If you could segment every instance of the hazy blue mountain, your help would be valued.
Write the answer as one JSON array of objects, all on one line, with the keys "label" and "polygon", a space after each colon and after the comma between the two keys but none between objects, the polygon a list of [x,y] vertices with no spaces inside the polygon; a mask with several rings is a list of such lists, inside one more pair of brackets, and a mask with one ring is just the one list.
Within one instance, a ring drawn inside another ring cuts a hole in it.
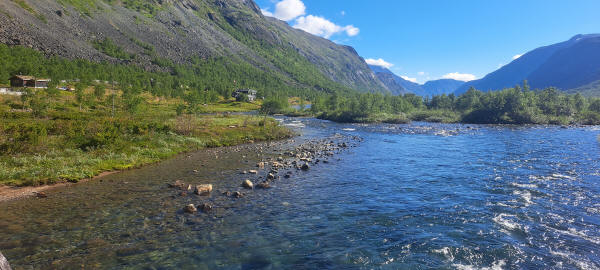
[{"label": "hazy blue mountain", "polygon": [[413,93],[422,96],[426,96],[446,94],[452,93],[465,82],[451,79],[442,79],[429,81],[424,84],[423,85],[406,80],[399,76],[398,76],[388,69],[380,66],[368,65],[376,75],[380,81],[384,83],[389,90],[395,95],[407,93]]},{"label": "hazy blue mountain", "polygon": [[471,87],[484,91],[497,90],[514,86],[527,80],[532,88],[541,88],[554,86],[564,90],[579,87],[600,79],[600,34],[589,34],[587,35],[577,35],[567,41],[535,49],[523,55],[519,58],[478,80],[467,82],[457,89],[456,94],[462,94]]},{"label": "hazy blue mountain", "polygon": [[566,92],[571,94],[580,93],[585,96],[592,97],[600,97],[600,80],[598,80],[593,82],[579,87],[566,90]]},{"label": "hazy blue mountain", "polygon": [[428,81],[421,86],[428,95],[434,95],[449,94],[454,92],[461,86],[466,82],[462,81],[451,79],[440,79]]}]

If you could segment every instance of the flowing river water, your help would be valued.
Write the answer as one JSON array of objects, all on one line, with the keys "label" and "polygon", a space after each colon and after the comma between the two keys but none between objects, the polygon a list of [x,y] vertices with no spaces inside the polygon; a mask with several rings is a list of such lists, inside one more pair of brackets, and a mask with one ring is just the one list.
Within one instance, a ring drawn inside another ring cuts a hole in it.
[{"label": "flowing river water", "polygon": [[[375,124],[371,125],[339,124],[313,119],[280,118],[282,122],[302,134],[292,141],[205,150],[182,155],[161,163],[104,177],[96,180],[48,191],[48,198],[30,198],[0,203],[0,249],[15,269],[375,269],[600,269],[600,152],[598,127],[514,126],[492,126],[416,123],[405,125]],[[239,171],[255,169],[256,161],[278,156],[308,139],[362,138],[328,159],[328,163],[313,164],[309,171],[293,170],[292,177],[275,181],[270,189],[246,190],[243,198],[224,197],[221,192],[242,190],[239,183],[246,177],[256,182],[265,175],[242,175]],[[182,195],[165,185],[179,179],[194,184],[212,183],[216,188],[210,196]],[[209,201],[215,207],[208,213],[184,214],[181,207],[189,203],[198,204]]]}]

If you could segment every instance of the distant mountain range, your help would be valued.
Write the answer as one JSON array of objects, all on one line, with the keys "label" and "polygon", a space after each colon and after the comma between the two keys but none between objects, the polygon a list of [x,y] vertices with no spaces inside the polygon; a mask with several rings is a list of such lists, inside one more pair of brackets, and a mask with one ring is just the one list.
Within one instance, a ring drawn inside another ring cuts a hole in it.
[{"label": "distant mountain range", "polygon": [[368,65],[377,77],[390,91],[393,95],[399,95],[409,93],[413,93],[420,96],[429,96],[454,93],[457,88],[466,82],[450,79],[443,79],[428,81],[423,85],[409,81],[398,76],[388,69],[380,66]]},{"label": "distant mountain range", "polygon": [[587,35],[577,35],[567,41],[534,49],[481,79],[467,82],[458,88],[455,93],[460,94],[465,92],[471,87],[484,91],[499,90],[517,85],[527,80],[532,89],[539,89],[553,86],[568,92],[574,92],[585,90],[588,95],[600,95],[600,88],[598,88],[600,77],[600,34],[589,34]]}]

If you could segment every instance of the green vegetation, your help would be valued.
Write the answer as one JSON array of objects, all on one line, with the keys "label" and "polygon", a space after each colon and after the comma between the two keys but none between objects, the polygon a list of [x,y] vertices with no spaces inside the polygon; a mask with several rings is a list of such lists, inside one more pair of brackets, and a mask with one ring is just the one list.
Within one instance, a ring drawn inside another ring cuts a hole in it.
[{"label": "green vegetation", "polygon": [[[37,12],[23,0],[11,0],[14,2],[22,8],[33,15],[40,20],[45,23],[47,23],[47,21],[46,17],[41,14],[40,14]],[[11,16],[7,14],[9,17]]]},{"label": "green vegetation", "polygon": [[[134,65],[118,65],[77,60],[68,60],[56,57],[48,58],[31,49],[20,47],[10,47],[0,44],[0,84],[8,84],[8,78],[14,74],[27,74],[52,78],[51,87],[45,91],[21,90],[26,93],[21,96],[0,96],[0,184],[23,185],[34,185],[64,181],[74,181],[107,171],[134,167],[163,159],[183,151],[200,148],[282,138],[290,135],[288,130],[277,125],[275,121],[261,117],[221,114],[220,112],[257,110],[261,102],[255,104],[222,99],[230,96],[236,85],[249,85],[257,81],[276,88],[283,85],[276,80],[264,80],[269,75],[225,59],[197,60],[193,66],[172,65],[173,72],[148,72]],[[58,91],[57,86],[74,87],[74,92]],[[282,93],[295,90],[288,88],[283,88]],[[230,82],[233,77],[238,82]]]},{"label": "green vegetation", "polygon": [[[120,65],[103,62],[97,63],[84,60],[68,60],[58,57],[47,58],[42,54],[32,49],[19,46],[13,48],[0,43],[0,84],[8,84],[8,78],[15,74],[26,74],[41,77],[49,77],[54,81],[78,79],[89,84],[92,80],[109,81],[114,81],[136,91],[143,89],[161,97],[176,97],[183,98],[187,93],[196,92],[205,97],[218,96],[229,97],[234,90],[240,88],[250,88],[259,90],[258,97],[265,97],[277,94],[288,96],[302,96],[309,99],[324,94],[317,88],[311,88],[295,82],[289,82],[289,78],[285,77],[281,73],[271,72],[261,66],[252,65],[234,56],[203,59],[196,57],[190,58],[188,64],[176,64],[169,60],[156,57],[153,62],[171,71],[167,72],[149,72],[136,65]],[[99,50],[118,58],[129,58],[132,56],[125,52],[110,39],[106,39],[95,43]],[[209,103],[206,99],[200,103]],[[338,87],[338,91],[345,91]]]},{"label": "green vegetation", "polygon": [[120,59],[129,60],[127,59],[131,59],[135,56],[126,52],[120,47],[113,42],[110,38],[106,38],[100,41],[93,41],[92,43],[94,47],[95,48],[100,51],[107,55]]},{"label": "green vegetation", "polygon": [[[161,5],[162,1],[148,0],[84,0],[59,0],[57,1],[63,5],[69,5],[73,7],[80,12],[88,16],[92,16],[93,11],[99,8],[98,2],[103,1],[107,3],[112,5],[119,4],[126,8],[134,10],[141,13],[147,17],[151,17],[155,16],[157,12],[161,9]],[[16,0],[21,1],[23,0]]]},{"label": "green vegetation", "polygon": [[[204,115],[177,113],[177,107],[181,105],[191,106],[181,99],[160,98],[146,93],[136,93],[110,89],[100,84],[93,86],[84,86],[79,98],[73,93],[51,89],[34,91],[27,90],[24,96],[0,96],[0,184],[19,185],[35,185],[77,180],[97,175],[101,172],[131,168],[165,159],[181,152],[207,147],[224,146],[254,141],[278,139],[290,136],[290,132],[273,120],[260,117],[224,114]],[[225,101],[205,106],[204,112],[255,109],[257,105]],[[113,117],[113,101],[116,106]]]},{"label": "green vegetation", "polygon": [[334,94],[326,98],[320,98],[314,101],[311,108],[312,112],[322,118],[342,122],[405,122],[409,120],[436,122],[457,122],[491,124],[595,124],[600,124],[600,98],[586,98],[579,94],[572,95],[563,93],[554,88],[532,91],[525,82],[523,87],[519,86],[499,91],[483,92],[473,89],[460,96],[450,95],[435,96],[423,99],[412,94],[401,96],[387,96],[369,93],[345,96]]},{"label": "green vegetation", "polygon": [[32,14],[37,14],[37,12],[23,0],[11,0],[14,2],[22,8]]}]

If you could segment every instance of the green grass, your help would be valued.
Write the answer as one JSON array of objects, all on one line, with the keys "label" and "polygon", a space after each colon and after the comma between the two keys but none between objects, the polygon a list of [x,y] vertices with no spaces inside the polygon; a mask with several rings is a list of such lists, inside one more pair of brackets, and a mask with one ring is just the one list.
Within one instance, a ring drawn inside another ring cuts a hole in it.
[{"label": "green grass", "polygon": [[[111,118],[111,100],[106,96],[103,101],[88,101],[80,112],[73,93],[61,92],[59,96],[51,98],[44,96],[45,100],[51,99],[48,111],[42,116],[35,117],[29,110],[23,111],[21,101],[18,97],[0,96],[0,181],[0,185],[37,185],[79,180],[97,175],[103,172],[133,168],[160,161],[182,152],[209,147],[229,146],[254,141],[274,140],[292,136],[291,132],[272,119],[255,116],[222,114],[206,115],[176,114],[175,109],[182,100],[158,98],[143,93],[144,102],[139,112],[133,113],[126,112],[119,96],[117,103],[117,114]],[[241,111],[255,108],[255,104],[242,104],[235,102],[221,102],[208,105],[213,111]],[[33,106],[34,101],[26,102],[26,108]]]},{"label": "green grass", "polygon": [[203,105],[200,108],[200,112],[205,113],[212,113],[235,112],[244,112],[256,110],[260,109],[261,102],[257,101],[253,103],[243,102],[238,102],[230,100],[221,101],[221,102]]}]

